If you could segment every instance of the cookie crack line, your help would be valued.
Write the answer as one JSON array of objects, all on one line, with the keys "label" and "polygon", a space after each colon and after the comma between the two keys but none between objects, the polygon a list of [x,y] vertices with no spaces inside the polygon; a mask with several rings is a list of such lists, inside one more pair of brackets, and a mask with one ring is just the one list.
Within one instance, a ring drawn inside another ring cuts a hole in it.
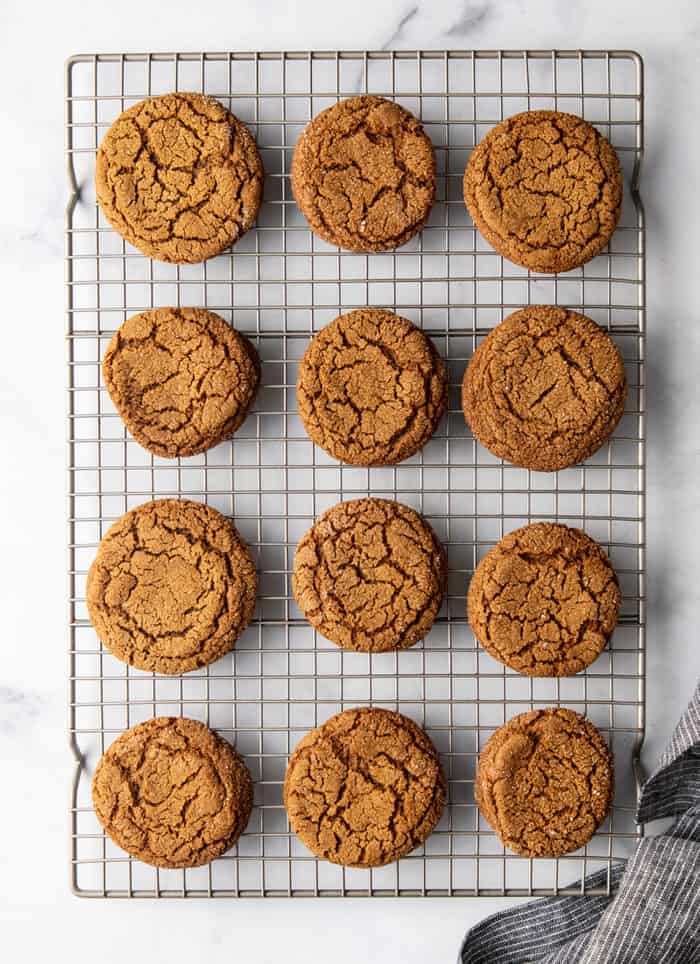
[{"label": "cookie crack line", "polygon": [[605,247],[619,220],[622,196],[622,175],[618,157],[608,142],[594,127],[575,115],[552,111],[530,111],[508,118],[492,129],[473,151],[464,175],[464,199],[477,227],[491,245],[510,260],[536,271],[549,272],[567,271],[588,261]]},{"label": "cookie crack line", "polygon": [[115,522],[101,542],[88,575],[86,596],[90,618],[103,644],[120,660],[141,669],[176,675],[206,665],[230,650],[250,621],[254,612],[257,581],[254,564],[246,547],[231,522],[210,507],[197,503],[167,499],[143,504]]},{"label": "cookie crack line", "polygon": [[621,601],[621,594],[615,571],[602,549],[582,531],[553,523],[535,523],[512,532],[483,558],[470,581],[467,602],[468,620],[479,642],[494,657],[519,672],[533,676],[568,676],[583,670],[599,656],[616,627]]},{"label": "cookie crack line", "polygon": [[160,717],[149,720],[126,731],[104,753],[97,766],[92,785],[93,801],[97,817],[112,840],[130,854],[154,866],[175,868],[194,867],[207,863],[234,845],[249,820],[253,800],[252,782],[246,766],[232,748],[201,723],[185,718]]},{"label": "cookie crack line", "polygon": [[338,504],[319,517],[302,538],[295,553],[292,589],[301,611],[314,628],[341,647],[366,652],[392,651],[413,645],[427,634],[440,608],[447,583],[447,565],[445,553],[430,526],[414,511],[396,502],[369,498]]},{"label": "cookie crack line", "polygon": [[400,105],[382,98],[366,95],[342,101],[317,115],[307,126],[297,142],[291,168],[292,187],[296,201],[314,231],[328,242],[349,250],[370,251],[390,250],[404,244],[420,230],[427,219],[435,197],[435,161],[433,147],[419,122]]},{"label": "cookie crack line", "polygon": [[493,453],[513,463],[537,471],[554,471],[571,466],[593,454],[614,431],[624,412],[627,390],[624,362],[616,345],[607,333],[588,317],[569,310],[541,304],[516,311],[496,326],[476,349],[465,372],[462,387],[463,411],[475,437]]},{"label": "cookie crack line", "polygon": [[[583,381],[595,382],[609,399],[613,397],[613,391],[598,374],[593,363],[602,346],[608,348],[608,343],[600,339],[602,329],[595,328],[582,332],[580,321],[577,330],[575,325],[568,324],[566,320],[554,328],[533,337],[533,350],[539,354],[543,366],[557,355],[561,358],[568,370],[569,386],[573,394],[582,401],[587,401],[578,391],[575,379],[570,376],[572,372],[578,373]],[[509,339],[504,339],[503,352],[506,357],[512,351],[517,355],[521,335],[515,335]],[[548,343],[544,348],[539,347],[545,339]],[[574,342],[573,348],[566,344],[567,340]],[[581,355],[581,360],[575,356],[577,352]],[[507,371],[509,366],[504,364]]]},{"label": "cookie crack line", "polygon": [[245,126],[217,101],[197,93],[175,93],[147,99],[124,111],[111,126],[97,151],[96,182],[98,202],[114,229],[148,256],[176,263],[195,263],[217,254],[251,228],[261,204],[264,170],[255,143]]},{"label": "cookie crack line", "polygon": [[151,452],[162,457],[190,456],[209,449],[234,433],[244,421],[255,398],[259,383],[260,362],[252,344],[216,314],[200,308],[156,308],[128,318],[112,338],[103,361],[103,375],[109,394],[123,421],[136,440]]},{"label": "cookie crack line", "polygon": [[577,849],[588,841],[605,818],[611,805],[614,788],[612,757],[599,731],[584,717],[568,709],[550,708],[521,714],[513,718],[491,736],[480,753],[477,768],[476,795],[479,808],[506,846],[525,856],[559,856]]},{"label": "cookie crack line", "polygon": [[411,720],[391,711],[365,707],[340,713],[306,735],[293,752],[288,765],[284,785],[284,801],[292,829],[303,843],[318,856],[346,866],[381,866],[398,859],[421,844],[439,821],[446,801],[446,783],[436,750],[424,732]]},{"label": "cookie crack line", "polygon": [[300,416],[310,438],[333,456],[351,464],[362,465],[394,464],[416,453],[430,438],[447,406],[447,375],[445,365],[429,339],[408,320],[381,309],[357,309],[335,319],[313,338],[302,358],[297,379],[297,399]]},{"label": "cookie crack line", "polygon": [[[177,221],[182,220],[185,215],[198,214],[206,209],[207,216],[211,221],[216,222],[214,234],[218,236],[220,228],[229,231],[232,241],[237,239],[240,227],[236,221],[218,213],[212,209],[210,199],[206,197],[198,202],[190,202],[184,192],[175,191],[183,200],[183,205],[177,208]],[[142,211],[138,209],[134,212],[120,212],[135,240],[128,238],[136,247],[142,248],[150,245],[153,239],[147,234],[141,232]],[[173,221],[163,221],[158,240],[162,244],[176,239],[186,241],[201,241],[197,233],[191,236],[178,232]],[[145,142],[142,148],[142,153],[148,156],[150,162],[155,169],[155,179],[162,189],[161,193],[172,194],[172,187],[164,182],[164,176]],[[145,175],[135,178],[136,198],[137,205],[139,198],[139,186],[145,181],[144,197],[148,199],[153,187]],[[239,184],[233,191],[230,201],[238,201],[243,185]],[[118,203],[116,186],[112,189],[112,199],[115,209]],[[197,174],[208,172],[209,163],[203,169],[198,167]],[[152,204],[143,203],[140,207],[153,208]],[[130,173],[129,169],[125,169],[119,173],[126,174]],[[134,161],[135,166],[140,158],[138,154]],[[169,207],[173,202],[168,202]]]}]

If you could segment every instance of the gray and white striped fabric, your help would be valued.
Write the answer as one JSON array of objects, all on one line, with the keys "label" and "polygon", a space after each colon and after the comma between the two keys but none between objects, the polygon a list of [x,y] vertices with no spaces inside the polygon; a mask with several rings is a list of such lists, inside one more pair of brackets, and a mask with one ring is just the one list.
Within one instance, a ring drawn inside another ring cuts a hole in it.
[{"label": "gray and white striped fabric", "polygon": [[[698,964],[700,960],[700,683],[653,775],[645,782],[635,818],[641,823],[664,817],[676,817],[674,825],[662,835],[643,839],[631,859],[611,870],[611,896],[575,896],[544,899],[489,917],[468,932],[459,953],[458,964],[645,964]],[[607,883],[607,870],[586,878],[585,890]]]}]

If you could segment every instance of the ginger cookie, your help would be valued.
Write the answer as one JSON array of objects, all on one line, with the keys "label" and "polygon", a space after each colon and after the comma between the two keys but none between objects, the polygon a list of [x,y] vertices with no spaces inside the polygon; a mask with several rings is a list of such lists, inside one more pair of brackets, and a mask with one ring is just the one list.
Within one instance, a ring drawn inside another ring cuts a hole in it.
[{"label": "ginger cookie", "polygon": [[551,306],[532,306],[516,311],[495,327],[477,348],[465,372],[462,389],[462,400],[465,417],[475,437],[491,452],[515,465],[539,471],[555,471],[581,462],[598,450],[615,429],[624,411],[627,389],[624,362],[617,347],[608,334],[590,319],[573,311]]},{"label": "ginger cookie", "polygon": [[257,354],[250,342],[214,313],[200,308],[157,308],[134,316],[126,320],[110,341],[102,366],[104,379],[111,398],[127,428],[139,443],[156,455],[168,458],[193,455],[207,450],[233,434],[244,421],[258,386],[260,365]]},{"label": "ginger cookie", "polygon": [[173,263],[198,263],[216,255],[237,240],[254,224],[262,199],[264,170],[254,139],[242,123],[213,98],[196,93],[173,93],[143,100],[122,113],[110,127],[96,154],[96,197],[108,221],[123,238],[149,257]]},{"label": "ginger cookie", "polygon": [[91,620],[100,639],[116,658],[137,668],[171,675],[184,673],[209,664],[231,650],[253,616],[257,585],[256,569],[246,546],[231,521],[209,506],[184,500],[166,499],[144,503],[115,521],[103,538],[87,578],[86,599]]},{"label": "ginger cookie", "polygon": [[435,159],[432,143],[418,120],[398,104],[380,97],[364,95],[344,100],[324,110],[307,125],[296,144],[291,169],[291,182],[295,200],[315,233],[329,243],[348,250],[366,252],[392,250],[404,244],[422,229],[434,203],[436,188]]},{"label": "ginger cookie", "polygon": [[365,707],[341,712],[306,735],[296,747],[288,764],[284,786],[284,802],[292,830],[314,854],[333,863],[356,867],[377,867],[393,862],[421,845],[439,822],[446,802],[446,783],[436,749],[422,729],[404,715],[383,709]]},{"label": "ginger cookie", "polygon": [[472,578],[468,594],[468,619],[479,642],[492,656],[520,673],[540,677],[570,676],[583,670],[599,656],[617,624],[621,595],[615,571],[603,550],[581,530],[555,523],[535,523],[511,532],[481,560]]},{"label": "ginger cookie", "polygon": [[592,125],[575,115],[555,111],[539,110],[517,114],[496,125],[473,151],[465,171],[463,187],[465,202],[477,228],[494,249],[512,262],[538,272],[552,273],[568,271],[589,261],[606,246],[618,223],[622,203],[623,183],[619,159],[611,145]]},{"label": "ginger cookie", "polygon": [[408,648],[420,640],[428,633],[439,611],[447,583],[447,563],[445,553],[433,530],[419,514],[400,503],[376,498],[365,498],[337,504],[321,515],[299,542],[294,559],[293,590],[296,601],[307,620],[325,637],[345,649],[376,653]]},{"label": "ginger cookie", "polygon": [[588,842],[609,813],[614,793],[613,759],[604,739],[594,725],[581,715],[568,709],[550,708],[520,714],[498,729],[487,741],[479,756],[475,785],[476,801],[481,812],[506,846],[518,854],[529,857],[555,857],[577,850]]},{"label": "ginger cookie", "polygon": [[312,339],[300,363],[297,382],[297,400],[300,417],[311,439],[334,457],[346,463],[366,466],[395,464],[415,454],[431,437],[447,406],[448,381],[445,365],[430,340],[409,321],[385,310],[367,308],[352,311],[335,319]]},{"label": "ginger cookie", "polygon": [[160,717],[147,720],[129,729],[110,745],[98,763],[92,783],[93,803],[96,815],[109,837],[130,855],[156,867],[183,868],[200,866],[209,862],[233,846],[247,825],[253,804],[253,786],[248,768],[232,747],[200,722],[188,718]]}]

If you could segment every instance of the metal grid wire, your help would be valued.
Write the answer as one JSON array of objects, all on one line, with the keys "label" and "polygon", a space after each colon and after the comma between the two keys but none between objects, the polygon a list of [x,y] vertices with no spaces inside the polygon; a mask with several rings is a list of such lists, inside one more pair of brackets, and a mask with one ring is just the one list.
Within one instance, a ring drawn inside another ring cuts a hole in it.
[{"label": "metal grid wire", "polygon": [[[67,65],[67,151],[71,199],[67,215],[70,705],[70,736],[77,763],[71,814],[71,869],[74,892],[87,896],[518,895],[584,892],[571,881],[627,857],[639,834],[632,819],[644,715],[644,228],[637,186],[643,147],[642,62],[630,52],[483,51],[76,55]],[[256,617],[231,654],[199,671],[173,679],[125,667],[100,646],[85,609],[85,578],[100,538],[116,517],[144,501],[164,496],[194,497],[232,516],[256,556],[261,581]],[[213,95],[251,127],[267,171],[263,206],[256,226],[230,250],[204,264],[176,266],[151,261],[120,239],[97,210],[93,186],[95,150],[116,115],[146,95],[192,89]],[[507,313],[530,303],[554,303],[581,309],[609,330],[625,357],[630,388],[626,411],[613,439],[583,465],[549,475],[504,465],[474,441],[462,416],[458,387],[476,343]],[[423,847],[396,864],[373,870],[344,869],[316,859],[291,835],[282,803],[282,784],[289,753],[304,733],[340,710],[365,703],[397,709],[423,725],[440,751],[449,782],[449,805],[439,826]],[[496,122],[517,111],[538,108],[569,110],[595,123],[618,150],[627,180],[622,220],[607,250],[582,268],[556,277],[531,274],[496,255],[477,233],[462,201],[461,178],[471,149]],[[317,515],[337,501],[370,494],[399,500],[424,513],[449,551],[449,591],[439,618],[424,642],[405,652],[373,655],[342,651],[311,630],[294,603],[290,583],[295,543]],[[236,848],[203,869],[157,870],[129,858],[105,837],[91,809],[90,778],[100,753],[126,728],[161,713],[200,718],[238,746],[255,779],[255,807],[248,827]],[[450,410],[424,451],[396,467],[366,469],[339,464],[309,441],[297,416],[294,393],[297,365],[311,335],[340,313],[362,305],[386,306],[411,319],[431,336],[450,369]],[[479,648],[464,618],[466,588],[477,562],[505,533],[529,521],[551,519],[582,527],[609,551],[623,590],[622,619],[608,648],[585,673],[567,679],[530,679],[505,668]],[[100,360],[113,331],[132,313],[163,305],[207,306],[250,335],[262,358],[262,385],[255,407],[235,438],[198,457],[169,460],[153,457],[128,436],[101,382]],[[395,252],[368,255],[341,251],[314,237],[292,199],[288,175],[294,142],[309,119],[335,100],[364,91],[395,98],[421,119],[437,150],[438,200],[423,233]],[[555,703],[583,712],[602,730],[616,755],[617,791],[612,814],[586,848],[558,860],[529,860],[506,851],[475,808],[474,777],[478,751],[493,730],[514,714]]]}]

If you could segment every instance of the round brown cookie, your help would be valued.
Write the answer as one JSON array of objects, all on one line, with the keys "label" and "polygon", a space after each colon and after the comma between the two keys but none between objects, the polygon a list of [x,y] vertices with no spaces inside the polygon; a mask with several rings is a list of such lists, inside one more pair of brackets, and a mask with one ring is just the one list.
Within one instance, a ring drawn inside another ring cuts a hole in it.
[{"label": "round brown cookie", "polygon": [[284,784],[284,802],[292,830],[313,853],[333,863],[358,867],[376,867],[395,861],[423,843],[440,820],[446,802],[446,783],[435,747],[421,728],[402,714],[378,708],[364,707],[340,713],[306,735],[297,746],[289,761]]},{"label": "round brown cookie", "polygon": [[300,416],[311,439],[335,458],[354,465],[384,465],[397,463],[416,453],[430,438],[446,408],[448,383],[445,365],[430,340],[409,321],[385,310],[368,308],[352,311],[333,320],[312,339],[300,363],[297,382],[297,400]]},{"label": "round brown cookie", "polygon": [[519,854],[530,857],[556,857],[576,850],[589,841],[609,812],[614,794],[613,759],[598,729],[584,717],[568,709],[549,708],[520,714],[498,729],[487,741],[479,756],[475,785],[476,801],[483,815],[507,847]]},{"label": "round brown cookie", "polygon": [[539,471],[554,471],[574,465],[592,455],[613,432],[623,414],[627,392],[624,363],[618,349],[608,334],[590,319],[573,311],[551,306],[532,306],[512,313],[495,328],[476,349],[465,373],[462,389],[462,400],[465,417],[477,439],[494,454],[516,465]]},{"label": "round brown cookie", "polygon": [[466,167],[463,186],[465,202],[479,231],[494,249],[512,262],[538,272],[563,272],[584,264],[604,248],[617,226],[622,202],[623,184],[619,160],[612,146],[592,125],[575,115],[555,111],[541,110],[517,114],[496,125],[475,148]]},{"label": "round brown cookie", "polygon": [[296,144],[291,169],[291,183],[296,202],[316,234],[329,243],[353,251],[383,251],[400,247],[421,230],[427,219],[435,198],[435,159],[432,144],[419,121],[397,103],[378,97],[365,95],[344,100],[324,110],[307,125]]},{"label": "round brown cookie", "polygon": [[198,93],[173,93],[143,100],[122,113],[110,127],[96,154],[96,197],[108,221],[123,238],[151,258],[178,263],[198,263],[216,255],[243,235],[254,223],[261,203],[264,171],[254,140],[246,127],[216,100]]},{"label": "round brown cookie", "polygon": [[168,868],[196,867],[209,862],[233,846],[247,825],[253,802],[253,786],[248,768],[232,747],[199,722],[184,718],[161,717],[148,720],[129,729],[111,744],[98,763],[92,783],[93,804],[97,817],[111,839],[129,854],[153,866]]},{"label": "round brown cookie", "polygon": [[140,669],[179,675],[210,663],[231,650],[253,616],[258,578],[248,550],[233,524],[219,512],[203,504],[183,500],[165,499],[144,503],[115,521],[103,538],[87,577],[86,598],[91,621],[103,644],[119,659]]},{"label": "round brown cookie", "polygon": [[400,503],[376,498],[366,498],[337,504],[321,515],[299,542],[294,559],[293,590],[296,601],[307,620],[325,637],[345,649],[367,652],[384,652],[411,647],[428,633],[440,608],[447,582],[447,563],[445,553],[433,530],[419,514]]},{"label": "round brown cookie", "polygon": [[481,561],[472,578],[468,594],[468,618],[477,639],[490,654],[516,671],[531,676],[570,676],[583,670],[600,655],[617,623],[621,595],[615,571],[602,549],[582,531],[561,524],[535,523],[511,532]]},{"label": "round brown cookie", "polygon": [[163,457],[189,456],[205,451],[231,435],[244,421],[258,386],[260,361],[250,342],[214,313],[198,308],[156,308],[128,318],[112,338],[103,362],[103,376],[111,398],[126,426],[139,443],[156,455]]}]

